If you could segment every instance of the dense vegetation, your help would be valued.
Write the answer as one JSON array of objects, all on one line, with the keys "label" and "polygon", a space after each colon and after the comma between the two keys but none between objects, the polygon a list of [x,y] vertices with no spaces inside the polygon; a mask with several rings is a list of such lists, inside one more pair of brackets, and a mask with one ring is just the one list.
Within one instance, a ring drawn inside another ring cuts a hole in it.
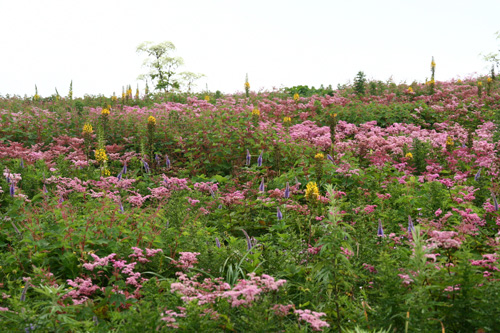
[{"label": "dense vegetation", "polygon": [[131,89],[118,98],[96,97],[0,98],[0,155],[0,210],[2,214],[0,233],[0,326],[3,331],[84,331],[88,332],[183,331],[365,331],[473,332],[498,330],[500,314],[500,215],[496,198],[500,195],[497,121],[500,99],[498,84],[494,77],[409,85],[367,81],[360,74],[352,86],[315,90],[301,86],[270,93],[251,93],[228,95],[147,94],[132,96]]}]

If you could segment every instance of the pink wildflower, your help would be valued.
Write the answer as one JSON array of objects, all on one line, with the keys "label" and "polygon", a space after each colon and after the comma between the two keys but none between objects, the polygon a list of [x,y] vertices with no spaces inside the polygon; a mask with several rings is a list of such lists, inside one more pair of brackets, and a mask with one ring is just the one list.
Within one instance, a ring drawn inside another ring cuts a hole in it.
[{"label": "pink wildflower", "polygon": [[299,320],[304,321],[305,321],[310,324],[312,329],[315,331],[321,331],[323,326],[324,327],[329,327],[330,325],[326,322],[321,320],[320,317],[327,315],[324,313],[315,312],[307,309],[305,310],[294,310],[294,313],[298,315],[299,316]]}]

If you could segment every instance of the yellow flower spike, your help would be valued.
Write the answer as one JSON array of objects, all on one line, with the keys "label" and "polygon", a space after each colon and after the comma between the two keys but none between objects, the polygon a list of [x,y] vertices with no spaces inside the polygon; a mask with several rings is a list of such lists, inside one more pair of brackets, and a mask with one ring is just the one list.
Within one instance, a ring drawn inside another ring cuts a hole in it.
[{"label": "yellow flower spike", "polygon": [[105,177],[109,177],[110,175],[110,173],[109,168],[108,170],[107,168],[103,170],[103,174]]},{"label": "yellow flower spike", "polygon": [[324,154],[322,153],[317,153],[314,158],[317,160],[323,160],[324,158]]},{"label": "yellow flower spike", "polygon": [[245,85],[245,89],[250,89],[250,85],[248,81],[246,81],[244,87]]},{"label": "yellow flower spike", "polygon": [[206,95],[204,98],[204,100],[208,102],[209,100],[210,102],[210,96]]},{"label": "yellow flower spike", "polygon": [[116,102],[117,101],[117,97],[114,93],[113,96],[111,98],[112,102]]},{"label": "yellow flower spike", "polygon": [[148,119],[148,125],[152,126],[156,126],[156,118],[152,116],[149,116]]},{"label": "yellow flower spike", "polygon": [[411,152],[408,153],[404,156],[409,159],[413,159],[413,156]]},{"label": "yellow flower spike", "polygon": [[260,115],[260,110],[256,108],[252,110],[252,116],[256,116],[259,117]]},{"label": "yellow flower spike", "polygon": [[293,97],[294,101],[297,102],[300,100],[300,97],[298,93],[295,93]]},{"label": "yellow flower spike", "polygon": [[450,136],[448,136],[446,141],[446,145],[449,146],[453,145],[454,141],[453,140]]},{"label": "yellow flower spike", "polygon": [[408,87],[407,92],[409,93],[413,93],[414,92],[412,87]]},{"label": "yellow flower spike", "polygon": [[436,64],[433,59],[431,63],[431,68],[435,68],[436,66]]},{"label": "yellow flower spike", "polygon": [[102,108],[101,115],[106,116],[108,116],[110,114],[110,110],[108,108],[104,108],[103,110]]},{"label": "yellow flower spike", "polygon": [[317,201],[319,198],[319,190],[317,186],[316,182],[309,182],[306,187],[305,196],[307,200]]},{"label": "yellow flower spike", "polygon": [[290,123],[291,121],[291,117],[286,116],[286,117],[283,118],[283,122],[286,123]]},{"label": "yellow flower spike", "polygon": [[483,85],[481,81],[480,81],[476,84],[480,87]]},{"label": "yellow flower spike", "polygon": [[490,77],[487,78],[487,83],[492,83],[493,81],[494,80]]},{"label": "yellow flower spike", "polygon": [[93,133],[93,129],[91,124],[89,123],[85,123],[83,129],[83,134],[91,134]]},{"label": "yellow flower spike", "polygon": [[98,163],[104,162],[108,161],[108,158],[105,149],[99,149],[95,150],[95,158]]}]

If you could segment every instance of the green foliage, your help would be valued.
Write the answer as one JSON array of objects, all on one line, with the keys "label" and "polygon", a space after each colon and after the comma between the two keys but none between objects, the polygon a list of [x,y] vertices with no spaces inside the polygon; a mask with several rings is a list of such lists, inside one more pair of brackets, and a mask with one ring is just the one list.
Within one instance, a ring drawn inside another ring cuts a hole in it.
[{"label": "green foliage", "polygon": [[361,96],[365,94],[366,88],[366,77],[364,73],[365,72],[359,71],[356,76],[354,80],[354,83],[353,88],[355,92],[358,96]]},{"label": "green foliage", "polygon": [[175,45],[171,42],[166,41],[158,44],[154,44],[151,42],[144,42],[137,47],[137,53],[145,53],[148,57],[144,62],[143,66],[149,69],[148,73],[139,77],[142,79],[151,79],[151,81],[155,83],[155,89],[167,92],[172,89],[179,88],[180,84],[178,80],[175,79],[175,75],[178,67],[182,66],[184,62],[182,58],[170,56],[171,52],[175,51]]},{"label": "green foliage", "polygon": [[297,93],[301,96],[305,97],[309,97],[314,95],[323,96],[328,95],[332,96],[334,93],[334,91],[330,85],[325,88],[322,84],[319,88],[311,87],[310,87],[306,85],[298,85],[300,86],[296,86],[285,88],[284,87],[284,92],[288,94],[293,97],[293,95]]}]

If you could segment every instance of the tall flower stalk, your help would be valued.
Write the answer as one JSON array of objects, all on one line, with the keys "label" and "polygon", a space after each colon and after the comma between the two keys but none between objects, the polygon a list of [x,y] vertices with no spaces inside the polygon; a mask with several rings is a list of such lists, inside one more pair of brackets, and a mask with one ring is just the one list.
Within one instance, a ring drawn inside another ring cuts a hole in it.
[{"label": "tall flower stalk", "polygon": [[90,158],[90,154],[92,146],[92,139],[93,129],[91,124],[87,122],[83,127],[82,133],[84,140],[84,152],[88,161]]},{"label": "tall flower stalk", "polygon": [[435,90],[435,70],[436,64],[434,60],[434,57],[432,57],[431,66],[431,80],[428,82],[430,87],[430,93],[431,95],[434,94]]},{"label": "tall flower stalk", "polygon": [[148,156],[152,159],[154,155],[154,142],[156,127],[156,118],[153,116],[149,116],[147,122],[147,148]]},{"label": "tall flower stalk", "polygon": [[244,85],[246,98],[249,98],[250,86],[248,79],[248,74],[246,74],[245,83]]}]

